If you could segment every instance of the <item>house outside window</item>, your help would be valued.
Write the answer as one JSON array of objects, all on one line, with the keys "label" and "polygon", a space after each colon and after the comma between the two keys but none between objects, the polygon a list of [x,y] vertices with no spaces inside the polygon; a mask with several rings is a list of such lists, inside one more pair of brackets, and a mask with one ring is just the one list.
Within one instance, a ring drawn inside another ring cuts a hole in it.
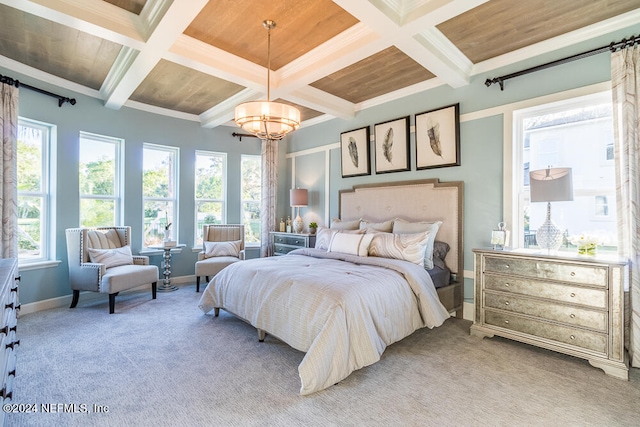
[{"label": "house outside window", "polygon": [[165,228],[170,225],[172,240],[178,240],[177,208],[178,204],[178,162],[179,148],[145,143],[143,147],[143,241],[144,247],[159,244],[163,241]]},{"label": "house outside window", "polygon": [[535,233],[546,217],[547,203],[530,203],[528,176],[524,177],[525,172],[552,167],[572,167],[574,201],[551,202],[551,219],[564,231],[565,239],[559,251],[576,251],[569,242],[571,236],[584,234],[597,236],[602,243],[599,250],[616,252],[617,244],[617,229],[615,207],[615,167],[613,161],[603,161],[603,150],[613,137],[613,123],[610,93],[602,93],[530,108],[514,112],[515,140],[515,161],[513,171],[517,219],[512,239],[514,247],[536,247]]},{"label": "house outside window", "polygon": [[80,205],[80,226],[85,227],[110,226],[121,225],[122,211],[122,187],[121,168],[123,153],[124,141],[121,139],[81,132],[79,144],[79,183]]},{"label": "house outside window", "polygon": [[195,241],[197,246],[202,245],[203,235],[203,225],[208,224],[221,224],[226,222],[226,172],[227,158],[226,153],[219,153],[203,151],[197,151],[195,163],[195,225]]},{"label": "house outside window", "polygon": [[50,156],[53,142],[54,126],[26,119],[19,118],[18,125],[17,153],[18,221],[18,257],[20,265],[50,260],[55,255],[50,247],[53,216],[51,215],[50,176]]},{"label": "house outside window", "polygon": [[261,219],[260,215],[261,207],[261,155],[242,155],[241,162],[242,188],[241,186],[242,201],[242,220],[245,227],[245,244],[250,245],[260,245],[261,226]]}]

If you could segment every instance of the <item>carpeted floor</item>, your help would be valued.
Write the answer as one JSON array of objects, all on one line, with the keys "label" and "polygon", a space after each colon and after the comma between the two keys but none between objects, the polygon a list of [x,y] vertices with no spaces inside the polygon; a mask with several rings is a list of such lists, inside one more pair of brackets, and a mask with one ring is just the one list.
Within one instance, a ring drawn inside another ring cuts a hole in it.
[{"label": "carpeted floor", "polygon": [[[218,319],[200,312],[195,285],[187,285],[172,293],[159,293],[156,301],[150,299],[150,292],[123,293],[117,298],[115,315],[108,315],[108,299],[83,303],[82,296],[77,309],[62,308],[24,315],[19,320],[18,365],[13,404],[36,405],[38,413],[8,413],[5,426],[381,426],[640,426],[640,369],[631,369],[629,382],[609,377],[586,361],[499,338],[481,339],[469,336],[470,322],[451,318],[441,328],[421,330],[386,349],[380,362],[355,372],[336,386],[309,396],[300,396],[297,367],[304,355],[268,335],[264,343],[258,342],[255,328],[223,312]],[[45,409],[61,411],[45,413]]]}]

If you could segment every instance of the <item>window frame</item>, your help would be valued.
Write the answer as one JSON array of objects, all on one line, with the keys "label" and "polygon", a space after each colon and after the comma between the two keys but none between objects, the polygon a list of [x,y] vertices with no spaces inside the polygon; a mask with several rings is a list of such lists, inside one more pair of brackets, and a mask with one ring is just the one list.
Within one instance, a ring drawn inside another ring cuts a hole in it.
[{"label": "window frame", "polygon": [[17,197],[38,197],[42,199],[40,218],[40,256],[36,258],[26,258],[20,257],[19,250],[17,256],[20,269],[25,269],[53,261],[55,257],[55,240],[52,236],[55,229],[56,217],[54,210],[52,209],[53,201],[54,184],[52,179],[55,169],[52,153],[55,153],[56,126],[52,124],[47,123],[22,117],[18,117],[18,127],[24,126],[25,127],[36,128],[43,132],[41,143],[41,187],[39,192],[17,190]]},{"label": "window frame", "polygon": [[[122,165],[124,164],[124,139],[120,138],[80,131],[79,138],[79,151],[83,139],[96,142],[107,143],[115,145],[115,164],[114,177],[116,181],[114,184],[114,196],[94,195],[83,195],[80,191],[80,181],[79,184],[79,225],[82,226],[82,199],[99,200],[115,200],[114,215],[114,224],[102,224],[99,226],[119,226],[123,225],[124,209],[124,190],[123,185],[124,181],[124,169]],[[80,164],[80,155],[78,157]]]},{"label": "window frame", "polygon": [[171,227],[172,233],[172,240],[179,241],[179,237],[178,233],[179,227],[179,217],[178,213],[180,176],[179,173],[180,151],[179,147],[150,143],[143,143],[142,148],[142,158],[143,162],[142,173],[144,183],[144,161],[145,151],[149,150],[173,153],[174,157],[173,168],[173,172],[174,181],[173,185],[175,190],[173,198],[151,197],[146,197],[144,193],[144,186],[143,184],[142,197],[142,247],[147,249],[145,235],[146,230],[144,221],[145,219],[145,206],[147,202],[169,202],[173,203],[173,218]]},{"label": "window frame", "polygon": [[[523,122],[526,118],[540,115],[569,110],[599,103],[611,102],[610,83],[603,91],[601,86],[595,86],[582,93],[569,92],[552,97],[544,97],[534,100],[536,103],[526,103],[511,110],[510,121],[505,119],[505,132],[509,126],[512,138],[508,142],[505,138],[504,187],[505,218],[511,221],[512,248],[524,248],[524,218],[523,213],[524,205],[529,196],[524,187],[524,145],[522,137],[523,133]],[[608,164],[614,160],[607,160]]]},{"label": "window frame", "polygon": [[195,150],[194,166],[197,164],[197,156],[218,157],[222,158],[222,199],[197,198],[197,181],[195,174],[198,168],[194,167],[194,238],[194,242],[195,248],[200,249],[202,246],[202,229],[198,224],[198,203],[221,203],[221,223],[226,223],[227,219],[227,188],[228,154],[223,152],[219,152],[204,150]]},{"label": "window frame", "polygon": [[[262,157],[260,154],[241,154],[240,173],[240,181],[241,185],[240,198],[240,217],[243,224],[244,222],[245,213],[244,206],[245,202],[257,203],[260,211],[261,209],[261,199],[257,200],[253,200],[245,199],[241,196],[245,193],[243,188],[244,184],[242,169],[243,165],[243,159],[248,158],[257,159],[260,164],[261,172],[262,174],[262,163],[261,165]],[[257,242],[245,242],[245,247],[260,247],[261,243],[260,240]],[[260,237],[262,233],[260,231],[259,235]],[[245,236],[247,232],[245,229]]]}]

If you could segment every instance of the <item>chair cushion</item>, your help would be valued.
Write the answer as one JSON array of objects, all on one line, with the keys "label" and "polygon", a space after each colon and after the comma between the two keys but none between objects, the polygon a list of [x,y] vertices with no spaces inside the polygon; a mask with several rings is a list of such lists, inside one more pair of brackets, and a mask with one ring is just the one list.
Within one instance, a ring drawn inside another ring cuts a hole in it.
[{"label": "chair cushion", "polygon": [[103,275],[99,291],[103,293],[114,293],[133,288],[158,281],[158,267],[154,265],[143,266],[139,265],[124,265],[107,269],[105,275]]},{"label": "chair cushion", "polygon": [[195,267],[195,276],[214,276],[220,271],[227,266],[236,262],[242,261],[241,259],[236,257],[230,256],[223,256],[217,257],[207,258],[203,260],[196,262]]},{"label": "chair cushion", "polygon": [[117,266],[133,264],[133,258],[130,246],[124,246],[124,247],[108,249],[100,249],[88,248],[89,255],[91,262],[96,263],[104,264],[106,268],[116,267]]},{"label": "chair cushion", "polygon": [[239,253],[241,249],[242,240],[236,240],[238,241],[216,242],[204,241],[205,252],[204,256],[207,258],[224,256],[239,257]]}]

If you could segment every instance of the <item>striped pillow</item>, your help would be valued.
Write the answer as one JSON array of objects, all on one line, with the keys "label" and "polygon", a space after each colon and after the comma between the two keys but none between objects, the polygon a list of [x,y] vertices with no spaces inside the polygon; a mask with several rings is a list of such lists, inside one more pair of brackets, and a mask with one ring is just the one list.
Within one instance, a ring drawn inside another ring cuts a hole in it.
[{"label": "striped pillow", "polygon": [[334,233],[329,244],[328,252],[336,252],[359,256],[368,256],[368,248],[373,237],[373,234],[364,234],[342,233]]},{"label": "striped pillow", "polygon": [[373,256],[404,260],[420,265],[423,265],[425,253],[425,249],[429,240],[430,232],[426,231],[421,233],[411,234],[375,233],[369,248],[369,255]]},{"label": "striped pillow", "polygon": [[338,233],[359,234],[363,234],[366,230],[334,230],[329,228],[323,227],[319,227],[316,236],[315,248],[320,249],[328,250],[332,238],[334,234]]},{"label": "striped pillow", "polygon": [[123,246],[123,247],[107,249],[100,249],[88,248],[89,256],[92,263],[97,263],[104,264],[105,268],[109,268],[124,265],[133,265],[133,259],[130,246]]}]

